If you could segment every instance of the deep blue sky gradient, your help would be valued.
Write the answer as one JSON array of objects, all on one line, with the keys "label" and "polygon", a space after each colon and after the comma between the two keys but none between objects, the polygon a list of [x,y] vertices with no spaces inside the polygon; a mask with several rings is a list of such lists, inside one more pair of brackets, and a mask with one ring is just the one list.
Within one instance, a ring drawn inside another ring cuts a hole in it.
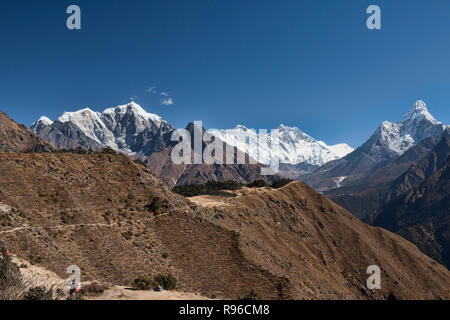
[{"label": "deep blue sky gradient", "polygon": [[[299,127],[307,133],[330,144],[346,142],[355,147],[367,139],[381,121],[398,121],[416,99],[425,99],[432,115],[448,125],[450,117],[450,0],[398,0],[392,1],[370,0],[219,0],[99,0],[43,1],[1,0],[0,5],[0,108],[17,121],[29,125],[43,114],[55,119],[64,111],[73,111],[85,106],[100,112],[107,107],[128,103],[132,97],[147,110],[158,114],[177,127],[183,127],[190,121],[203,119],[205,127],[230,128],[240,123],[255,129],[277,127],[280,123]],[[82,12],[82,31],[69,31],[66,27],[66,8],[71,4],[80,5]],[[366,27],[366,8],[371,4],[378,4],[382,11],[382,31],[369,31]],[[144,91],[152,86],[171,94],[175,102],[172,106],[161,105],[159,96]]]}]

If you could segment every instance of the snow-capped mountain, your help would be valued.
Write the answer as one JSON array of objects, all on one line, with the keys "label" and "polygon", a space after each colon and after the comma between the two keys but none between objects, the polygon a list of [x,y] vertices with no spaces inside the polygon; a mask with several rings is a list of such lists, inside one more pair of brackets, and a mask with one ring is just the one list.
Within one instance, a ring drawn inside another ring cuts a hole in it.
[{"label": "snow-capped mountain", "polygon": [[107,147],[132,155],[141,156],[148,155],[154,152],[163,150],[170,142],[170,137],[173,130],[172,126],[157,115],[146,112],[142,107],[132,101],[128,104],[106,109],[101,113],[92,111],[88,108],[73,112],[66,112],[54,122],[46,117],[42,117],[32,125],[32,129],[36,134],[50,142],[59,148],[65,148],[69,149],[79,146],[96,150]]},{"label": "snow-capped mountain", "polygon": [[429,113],[424,101],[418,100],[412,107],[403,117],[401,121],[394,123],[386,121],[382,123],[369,141],[374,145],[386,146],[392,151],[399,155],[403,154],[407,150],[418,142],[428,137],[437,135],[441,133],[445,130],[446,126],[435,120],[433,116]]},{"label": "snow-capped mountain", "polygon": [[274,150],[271,146],[271,132],[263,133],[258,133],[254,130],[249,129],[242,125],[238,125],[236,128],[225,130],[210,130],[211,133],[227,143],[243,151],[248,152],[251,157],[263,164],[268,164],[278,156],[281,163],[296,165],[302,163],[314,166],[320,166],[329,161],[338,159],[353,151],[351,147],[346,144],[341,144],[329,146],[322,141],[318,141],[300,130],[299,128],[281,125],[273,131],[279,145],[279,155],[274,154]]},{"label": "snow-capped mountain", "polygon": [[302,177],[305,181],[317,189],[322,191],[339,186],[360,183],[372,168],[385,164],[399,157],[412,147],[427,138],[441,135],[446,130],[447,126],[435,120],[428,110],[425,103],[419,99],[408,111],[399,122],[392,122],[386,121],[381,124],[370,138],[360,147],[346,156],[338,160],[329,162],[310,174]]}]

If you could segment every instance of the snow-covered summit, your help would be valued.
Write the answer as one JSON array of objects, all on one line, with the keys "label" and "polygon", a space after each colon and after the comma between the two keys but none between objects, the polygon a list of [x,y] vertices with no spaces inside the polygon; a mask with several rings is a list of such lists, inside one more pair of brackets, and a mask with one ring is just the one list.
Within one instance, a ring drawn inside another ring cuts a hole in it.
[{"label": "snow-covered summit", "polygon": [[37,122],[40,122],[44,124],[49,125],[53,123],[53,121],[47,117],[45,116],[43,116],[39,118]]},{"label": "snow-covered summit", "polygon": [[436,121],[434,117],[430,114],[424,101],[418,100],[402,118],[399,122],[395,122],[384,121],[374,134],[370,140],[375,140],[375,143],[382,145],[399,155],[403,154],[408,149],[427,137],[434,136],[441,134],[447,127],[440,122]]},{"label": "snow-covered summit", "polygon": [[32,124],[31,129],[36,132],[36,131],[40,130],[45,127],[50,126],[52,125],[53,121],[51,121],[48,117],[44,116],[41,116],[37,121]]},{"label": "snow-covered summit", "polygon": [[[74,137],[81,136],[90,138],[92,143],[84,142],[83,147],[95,149],[99,146],[108,147],[130,154],[148,154],[155,148],[161,148],[167,144],[163,140],[167,139],[166,133],[174,130],[169,124],[156,114],[149,113],[133,101],[128,104],[106,109],[100,113],[87,108],[72,112],[65,112],[54,123],[50,121],[40,120],[33,124],[32,128],[36,133],[59,147],[67,147],[59,145],[60,141],[69,141],[73,144]],[[64,136],[66,139],[56,138],[51,130],[44,130],[50,127],[55,128],[60,136]],[[79,133],[73,133],[74,130]]]},{"label": "snow-covered summit", "polygon": [[141,106],[134,102],[130,102],[129,104],[124,105],[120,105],[116,107],[112,108],[105,109],[102,114],[118,115],[122,116],[126,114],[127,113],[132,113],[141,117],[145,119],[148,119],[154,122],[159,124],[163,121],[161,117],[155,114],[149,113],[142,108]]},{"label": "snow-covered summit", "polygon": [[346,144],[342,144],[335,146],[327,146],[324,142],[316,140],[296,127],[289,127],[282,124],[277,128],[273,130],[276,136],[278,136],[279,154],[274,154],[275,150],[270,143],[271,139],[271,130],[267,130],[267,133],[263,133],[257,132],[242,125],[239,125],[233,129],[223,130],[212,130],[212,133],[220,139],[231,145],[236,147],[244,152],[248,152],[251,157],[264,164],[268,164],[279,155],[280,162],[295,165],[304,163],[315,166],[319,166],[329,161],[339,159],[354,150]]}]

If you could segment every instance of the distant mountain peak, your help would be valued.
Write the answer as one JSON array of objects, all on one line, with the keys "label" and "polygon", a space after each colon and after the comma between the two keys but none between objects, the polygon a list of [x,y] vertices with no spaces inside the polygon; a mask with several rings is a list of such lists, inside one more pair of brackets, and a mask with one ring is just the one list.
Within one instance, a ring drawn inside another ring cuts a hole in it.
[{"label": "distant mountain peak", "polygon": [[447,127],[440,122],[436,121],[434,117],[430,114],[424,101],[418,99],[399,122],[394,122],[384,121],[377,130],[369,141],[369,148],[379,149],[380,146],[383,146],[397,155],[401,155],[408,149],[424,139],[431,136],[436,136],[442,133]]},{"label": "distant mountain peak", "polygon": [[45,116],[41,116],[35,123],[39,123],[40,122],[46,125],[50,125],[54,122],[52,120]]},{"label": "distant mountain peak", "polygon": [[436,124],[439,123],[429,112],[425,102],[422,100],[417,100],[409,110],[403,117],[400,123],[404,123],[412,120],[421,119],[425,119]]},{"label": "distant mountain peak", "polygon": [[102,114],[119,114],[123,116],[124,114],[128,113],[132,113],[136,115],[138,115],[146,119],[149,119],[159,124],[163,121],[161,117],[155,114],[146,111],[138,104],[133,101],[129,103],[124,105],[120,105],[112,108],[105,109]]},{"label": "distant mountain peak", "polygon": [[92,119],[93,118],[98,118],[99,114],[98,113],[93,111],[89,108],[85,108],[72,112],[64,112],[62,116],[60,116],[57,120],[64,123],[65,122],[71,121],[78,118],[88,117]]}]

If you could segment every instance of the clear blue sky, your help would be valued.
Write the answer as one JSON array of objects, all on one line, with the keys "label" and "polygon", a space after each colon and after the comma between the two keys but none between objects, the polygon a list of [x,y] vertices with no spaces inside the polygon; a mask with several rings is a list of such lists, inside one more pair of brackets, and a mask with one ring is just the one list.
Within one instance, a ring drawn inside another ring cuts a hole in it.
[{"label": "clear blue sky", "polygon": [[[184,127],[189,121],[203,120],[206,127],[229,128],[241,123],[255,129],[276,127],[281,123],[299,127],[309,134],[330,144],[346,142],[355,147],[362,143],[383,120],[398,121],[416,99],[424,99],[433,115],[447,125],[450,121],[450,6],[449,0],[397,0],[393,1],[367,0],[182,0],[119,0],[24,1],[1,0],[0,5],[0,108],[19,122],[29,125],[43,114],[55,119],[63,112],[88,107],[100,112],[105,108],[129,102],[132,97],[147,110],[158,114],[177,127]],[[366,27],[366,8],[371,4],[378,4],[382,11],[382,31],[369,31]],[[66,27],[66,8],[72,4],[80,5],[82,12],[82,31],[69,31]],[[175,103],[169,106],[162,105],[159,92],[169,92]],[[158,91],[152,94],[144,91],[155,85]]]}]

